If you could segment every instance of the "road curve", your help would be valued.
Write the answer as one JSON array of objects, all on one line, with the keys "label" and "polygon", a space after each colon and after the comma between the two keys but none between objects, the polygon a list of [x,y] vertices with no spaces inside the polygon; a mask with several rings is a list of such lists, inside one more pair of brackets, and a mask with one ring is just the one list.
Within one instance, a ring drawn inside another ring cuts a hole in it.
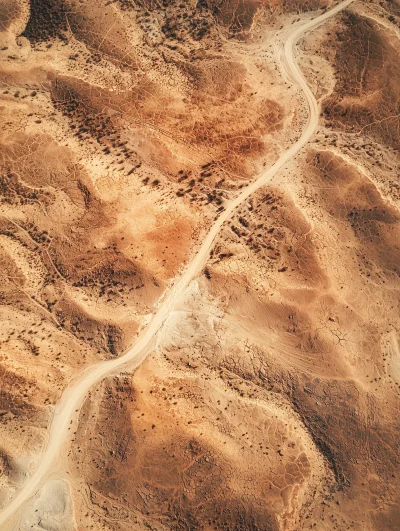
[{"label": "road curve", "polygon": [[76,409],[79,409],[91,387],[118,369],[123,371],[123,366],[129,363],[130,371],[140,365],[153,347],[156,335],[188,285],[201,271],[205,265],[212,245],[222,226],[230,217],[237,207],[260,188],[267,184],[280,169],[303,148],[313,135],[318,125],[319,106],[295,60],[294,53],[295,45],[303,34],[319,25],[349,5],[353,0],[345,0],[329,11],[303,24],[293,25],[293,29],[286,41],[284,46],[285,66],[286,72],[293,82],[299,85],[305,96],[309,109],[308,123],[301,136],[275,163],[252,183],[243,189],[241,193],[227,205],[225,209],[214,223],[199,249],[182,274],[162,301],[147,327],[141,333],[133,345],[120,358],[100,362],[83,370],[67,387],[56,406],[48,434],[47,444],[36,469],[9,504],[0,513],[0,530],[13,529],[12,517],[39,489],[51,466],[59,456],[63,445],[68,438],[68,432]]}]

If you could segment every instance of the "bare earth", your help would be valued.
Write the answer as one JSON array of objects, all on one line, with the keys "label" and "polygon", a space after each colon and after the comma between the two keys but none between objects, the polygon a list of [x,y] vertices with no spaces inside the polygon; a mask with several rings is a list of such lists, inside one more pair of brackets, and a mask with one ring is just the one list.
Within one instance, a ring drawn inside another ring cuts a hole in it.
[{"label": "bare earth", "polygon": [[0,343],[0,530],[178,530],[297,531],[305,529],[379,531],[400,529],[399,471],[400,341],[399,303],[400,247],[400,110],[400,6],[399,2],[221,0],[0,0],[0,180]]}]

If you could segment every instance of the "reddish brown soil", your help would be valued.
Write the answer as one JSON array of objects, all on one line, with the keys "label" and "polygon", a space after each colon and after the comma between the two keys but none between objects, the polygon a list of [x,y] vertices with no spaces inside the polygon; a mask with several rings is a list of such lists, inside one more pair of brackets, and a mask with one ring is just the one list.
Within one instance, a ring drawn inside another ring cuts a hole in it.
[{"label": "reddish brown soil", "polygon": [[[304,40],[299,51],[301,65],[321,102],[321,126],[310,145],[269,184],[243,204],[221,230],[205,268],[170,315],[151,354],[133,375],[128,367],[91,390],[79,415],[79,424],[58,464],[70,487],[77,530],[190,530],[279,531],[322,530],[390,531],[399,525],[399,437],[398,420],[400,377],[399,269],[400,265],[399,102],[399,2],[357,3]],[[0,98],[2,126],[0,136],[0,362],[0,501],[2,505],[39,457],[53,407],[65,386],[88,364],[122,355],[202,240],[213,219],[239,190],[272,162],[295,136],[305,110],[293,87],[282,78],[274,53],[275,34],[311,9],[328,8],[333,2],[241,0],[86,0],[30,0],[30,10],[18,0],[0,3]]]}]

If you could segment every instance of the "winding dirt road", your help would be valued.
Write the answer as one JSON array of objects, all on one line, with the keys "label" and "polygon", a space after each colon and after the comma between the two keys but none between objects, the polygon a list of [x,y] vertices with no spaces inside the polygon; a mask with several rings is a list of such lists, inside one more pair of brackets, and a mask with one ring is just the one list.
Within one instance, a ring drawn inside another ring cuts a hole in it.
[{"label": "winding dirt road", "polygon": [[132,347],[122,356],[114,360],[100,362],[84,370],[68,386],[57,403],[49,431],[47,444],[35,471],[12,500],[0,513],[0,530],[14,529],[16,512],[42,487],[46,476],[60,454],[63,446],[68,439],[68,430],[71,424],[91,387],[117,370],[121,371],[129,363],[129,370],[133,370],[141,364],[154,346],[156,335],[162,327],[168,315],[172,311],[188,285],[202,270],[205,265],[214,241],[222,226],[231,216],[234,211],[251,195],[270,181],[278,171],[304,147],[318,127],[319,106],[296,62],[294,52],[296,43],[304,33],[316,27],[348,6],[353,0],[345,0],[329,11],[304,23],[293,25],[292,30],[284,45],[284,68],[288,77],[302,89],[309,108],[308,123],[300,138],[267,170],[252,183],[242,190],[239,196],[230,202],[211,228],[195,256],[161,302],[158,309],[147,326],[139,336]]}]

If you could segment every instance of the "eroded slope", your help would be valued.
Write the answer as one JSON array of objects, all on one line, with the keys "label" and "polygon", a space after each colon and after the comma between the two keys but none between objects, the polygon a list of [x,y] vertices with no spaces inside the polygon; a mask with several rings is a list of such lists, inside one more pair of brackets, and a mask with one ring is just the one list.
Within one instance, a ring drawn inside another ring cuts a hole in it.
[{"label": "eroded slope", "polygon": [[[65,506],[58,529],[211,529],[259,530],[340,529],[375,530],[394,529],[398,521],[398,411],[400,381],[398,299],[399,252],[397,75],[399,42],[396,3],[358,4],[304,39],[299,62],[322,105],[321,126],[311,145],[279,174],[275,182],[252,196],[222,229],[201,277],[192,282],[183,301],[172,313],[157,340],[157,348],[134,375],[127,372],[103,381],[87,398],[66,459],[61,461],[68,483],[51,483],[27,509],[27,523],[39,525],[50,493]],[[1,140],[1,205],[3,357],[2,494],[4,501],[40,452],[51,409],[61,390],[82,365],[120,354],[126,348],[228,200],[299,133],[305,114],[299,94],[281,77],[274,52],[280,28],[293,22],[300,12],[330,5],[316,2],[209,1],[193,2],[46,0],[9,4],[3,11],[2,64],[4,131]],[[73,523],[69,499],[73,499]]]}]

